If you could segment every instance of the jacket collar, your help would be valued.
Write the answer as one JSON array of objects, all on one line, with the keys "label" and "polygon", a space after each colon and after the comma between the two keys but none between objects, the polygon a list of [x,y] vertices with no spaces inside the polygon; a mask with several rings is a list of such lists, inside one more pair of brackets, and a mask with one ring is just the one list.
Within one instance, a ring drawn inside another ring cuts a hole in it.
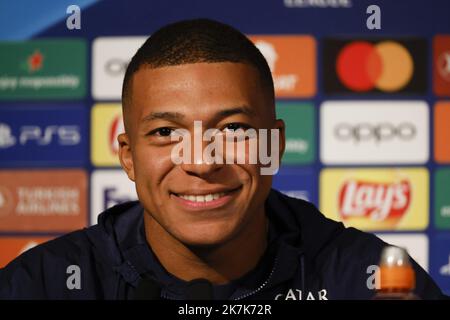
[{"label": "jacket collar", "polygon": [[[114,239],[118,253],[122,258],[120,263],[114,267],[122,276],[125,281],[135,288],[144,275],[149,275],[162,281],[162,285],[169,288],[174,285],[173,279],[167,273],[159,263],[149,263],[157,260],[146,241],[143,218],[143,209],[139,202],[135,201],[113,207],[100,215],[99,220],[99,226]],[[284,199],[287,197],[272,189],[266,202],[266,211],[268,216],[275,249],[273,264],[270,271],[264,278],[258,279],[250,285],[242,286],[232,297],[244,296],[253,292],[259,287],[270,288],[292,279],[297,274],[303,274],[297,270],[304,267],[301,264],[303,251],[300,222],[294,211]]]}]

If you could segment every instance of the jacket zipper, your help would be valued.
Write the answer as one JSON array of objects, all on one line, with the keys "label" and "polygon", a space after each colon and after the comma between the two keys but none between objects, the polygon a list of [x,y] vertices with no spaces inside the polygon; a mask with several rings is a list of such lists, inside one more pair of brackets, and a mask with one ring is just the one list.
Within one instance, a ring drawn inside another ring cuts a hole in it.
[{"label": "jacket zipper", "polygon": [[[253,295],[259,292],[267,286],[271,279],[277,266],[278,259],[276,258],[274,262],[274,265],[269,275],[265,281],[265,282],[261,284],[258,288],[253,291],[240,296],[232,300],[241,300]],[[171,298],[166,295],[168,294],[161,294],[161,298],[171,300]]]},{"label": "jacket zipper", "polygon": [[264,288],[265,288],[270,281],[277,266],[278,259],[276,258],[275,257],[274,265],[268,277],[265,282],[261,284],[258,288],[251,292],[243,295],[237,298],[233,299],[234,300],[241,300],[258,293],[259,292]]}]

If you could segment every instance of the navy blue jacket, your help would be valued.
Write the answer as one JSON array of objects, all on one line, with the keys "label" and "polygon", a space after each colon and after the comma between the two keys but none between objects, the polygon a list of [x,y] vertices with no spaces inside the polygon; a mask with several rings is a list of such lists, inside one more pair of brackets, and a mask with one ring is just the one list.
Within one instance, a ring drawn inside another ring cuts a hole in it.
[{"label": "navy blue jacket", "polygon": [[[157,261],[145,239],[143,219],[143,209],[139,202],[129,202],[109,209],[100,215],[97,225],[71,233],[36,247],[22,254],[0,271],[0,299],[132,299],[142,279],[150,277],[158,283],[161,298],[172,299],[182,299],[186,297],[183,282],[169,275]],[[326,218],[309,202],[288,197],[272,189],[266,203],[266,210],[270,223],[270,240],[267,252],[253,272],[234,282],[227,298],[232,299],[371,299],[376,291],[368,288],[372,273],[369,266],[378,264],[381,251],[386,244],[375,236],[352,228],[345,228],[342,224]],[[412,261],[416,274],[416,294],[423,299],[439,299],[445,297],[435,283],[417,263]],[[74,265],[81,276],[78,283],[72,277],[75,273]]]}]

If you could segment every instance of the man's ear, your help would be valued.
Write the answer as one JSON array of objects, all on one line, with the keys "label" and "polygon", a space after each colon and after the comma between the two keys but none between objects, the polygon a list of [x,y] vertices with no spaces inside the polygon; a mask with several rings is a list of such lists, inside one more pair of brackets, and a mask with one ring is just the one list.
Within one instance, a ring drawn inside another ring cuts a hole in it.
[{"label": "man's ear", "polygon": [[279,153],[280,159],[279,157],[279,162],[281,165],[281,160],[284,154],[285,150],[286,139],[285,134],[285,124],[283,120],[281,119],[277,119],[275,123],[275,128],[278,129],[279,129],[279,148],[280,148]]},{"label": "man's ear", "polygon": [[122,167],[128,176],[130,180],[135,181],[134,166],[132,152],[130,143],[130,139],[126,133],[121,133],[123,134],[119,134],[118,138],[119,148],[119,159]]}]

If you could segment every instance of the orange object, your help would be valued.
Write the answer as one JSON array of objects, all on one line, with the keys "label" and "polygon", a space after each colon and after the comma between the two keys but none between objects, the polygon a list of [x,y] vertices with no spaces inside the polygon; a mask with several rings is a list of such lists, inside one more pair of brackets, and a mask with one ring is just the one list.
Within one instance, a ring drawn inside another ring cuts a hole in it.
[{"label": "orange object", "polygon": [[420,298],[414,294],[415,282],[415,272],[411,264],[409,256],[406,249],[393,246],[387,246],[382,250],[379,268],[379,287],[377,288],[377,292],[373,299],[376,300],[418,300]]},{"label": "orange object", "polygon": [[435,158],[438,163],[450,163],[450,147],[448,142],[450,141],[450,126],[448,125],[450,121],[450,102],[438,102],[435,106],[434,120],[435,122],[434,129],[435,149],[434,147]]},{"label": "orange object", "polygon": [[20,255],[20,254],[37,245],[52,239],[51,237],[0,237],[0,268],[4,267],[15,258]]},{"label": "orange object", "polygon": [[87,219],[87,195],[88,181],[86,172],[81,169],[45,169],[41,170],[0,170],[0,232],[30,232],[63,233],[86,227]]},{"label": "orange object", "polygon": [[316,95],[316,45],[315,40],[312,36],[304,35],[253,35],[249,37],[259,49],[266,59],[271,70],[274,82],[275,94],[276,98],[307,98]]},{"label": "orange object", "polygon": [[413,268],[410,266],[380,266],[380,290],[385,291],[410,290],[415,289],[415,274]]},{"label": "orange object", "polygon": [[433,40],[433,81],[434,93],[439,96],[450,96],[450,35],[436,35]]}]

